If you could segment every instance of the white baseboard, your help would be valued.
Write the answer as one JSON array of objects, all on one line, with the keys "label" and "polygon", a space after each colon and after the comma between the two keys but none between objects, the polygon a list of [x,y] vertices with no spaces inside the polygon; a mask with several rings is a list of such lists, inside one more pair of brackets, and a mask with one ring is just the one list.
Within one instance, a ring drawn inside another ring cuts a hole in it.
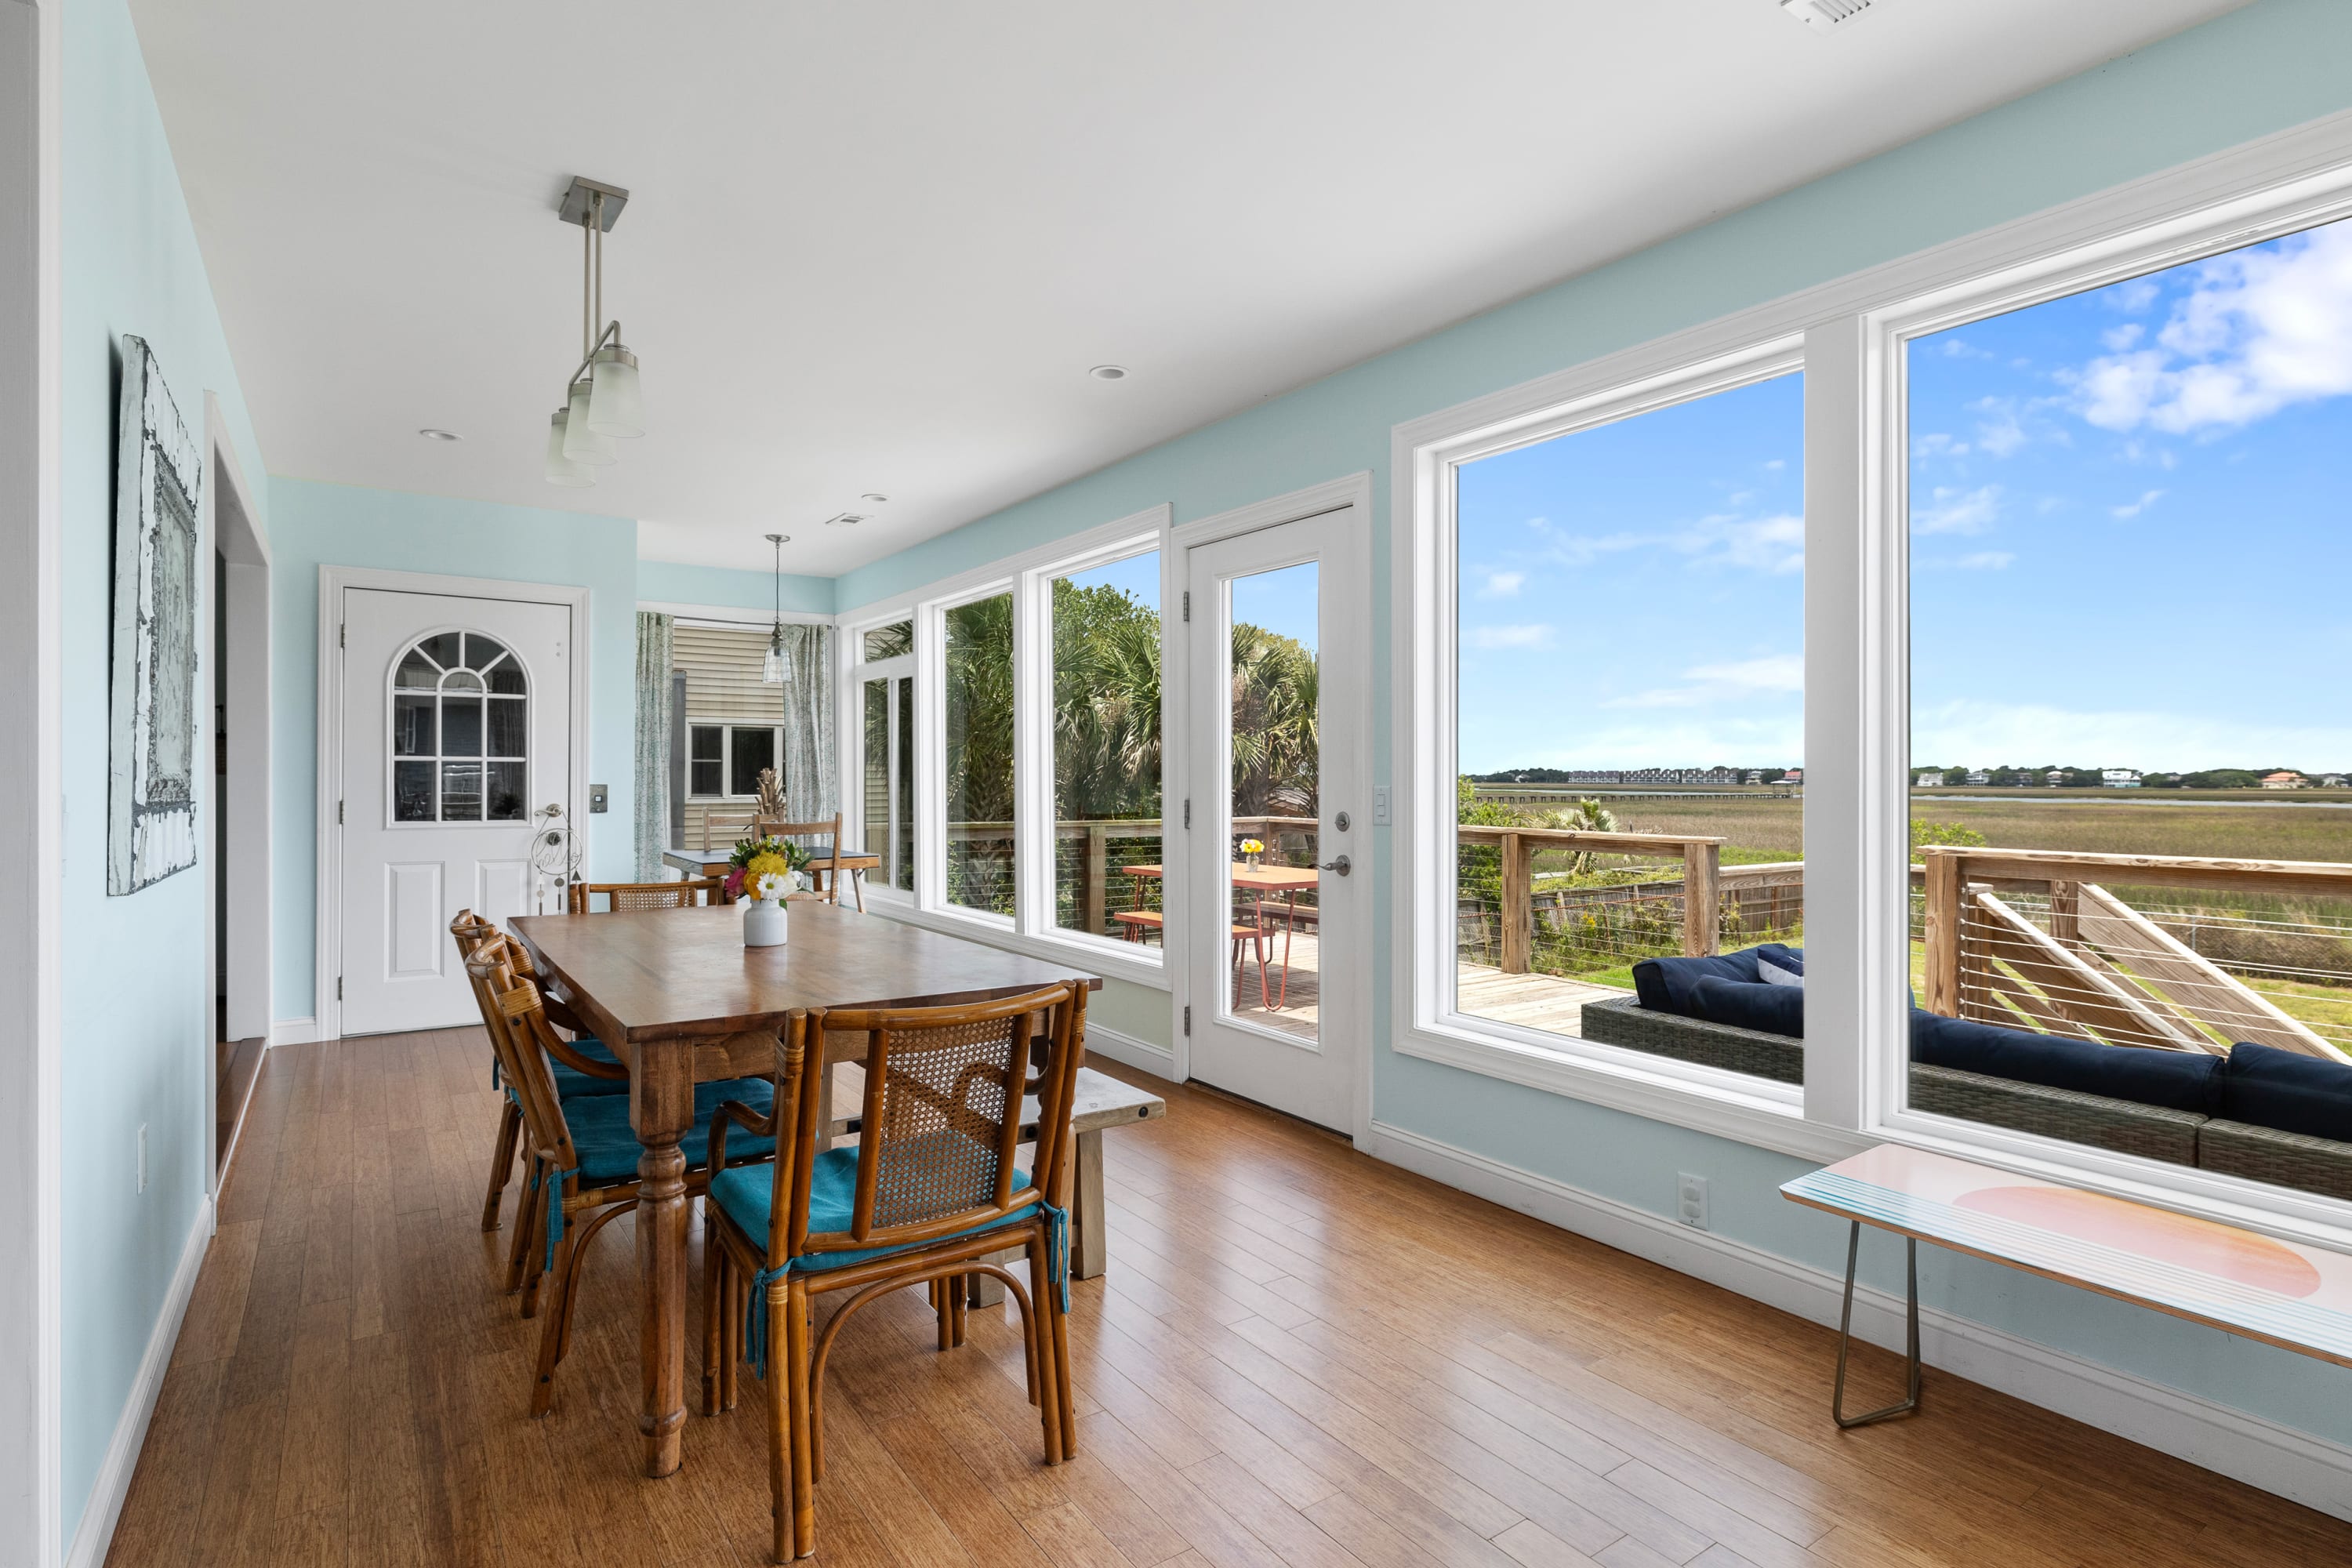
[{"label": "white baseboard", "polygon": [[1089,1021],[1085,1028],[1087,1052],[1165,1079],[1174,1079],[1173,1053],[1170,1049]]},{"label": "white baseboard", "polygon": [[203,1197],[139,1368],[84,1509],[79,1525],[65,1559],[65,1568],[96,1568],[105,1561],[187,1309],[215,1228],[213,1199]]},{"label": "white baseboard", "polygon": [[[1930,1365],[2341,1519],[2352,1520],[2352,1447],[1940,1310],[1922,1308],[1922,1361]],[[1817,1323],[1835,1324],[1843,1296],[1843,1277],[1376,1121],[1365,1152],[1423,1175]],[[1904,1300],[1891,1292],[1857,1286],[1853,1329],[1858,1337],[1898,1352],[1904,1338]],[[1831,1367],[1825,1363],[1822,1395],[1826,1424]]]},{"label": "white baseboard", "polygon": [[270,1047],[289,1044],[313,1043],[320,1038],[319,1022],[314,1016],[275,1020],[271,1025],[268,1042]]}]

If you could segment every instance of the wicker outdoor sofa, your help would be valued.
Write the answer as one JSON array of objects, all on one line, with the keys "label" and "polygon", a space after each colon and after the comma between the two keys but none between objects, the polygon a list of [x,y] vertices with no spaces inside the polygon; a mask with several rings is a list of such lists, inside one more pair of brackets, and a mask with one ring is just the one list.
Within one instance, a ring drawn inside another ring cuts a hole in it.
[{"label": "wicker outdoor sofa", "polygon": [[[1915,1062],[1912,1066],[1910,1104],[1917,1110],[2352,1200],[2352,1144],[2162,1107]],[[1647,1009],[1633,995],[1584,1005],[1582,1033],[1585,1038],[1782,1082],[1802,1082],[1803,1042],[1781,1035]]]}]

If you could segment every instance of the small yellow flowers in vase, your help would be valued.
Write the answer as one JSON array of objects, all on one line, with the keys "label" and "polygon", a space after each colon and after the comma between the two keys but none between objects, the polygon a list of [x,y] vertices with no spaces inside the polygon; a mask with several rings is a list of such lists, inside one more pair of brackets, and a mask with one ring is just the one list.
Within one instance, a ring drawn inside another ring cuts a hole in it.
[{"label": "small yellow flowers in vase", "polygon": [[1265,847],[1262,841],[1254,837],[1248,837],[1242,840],[1240,847],[1246,865],[1252,868],[1258,867]]},{"label": "small yellow flowers in vase", "polygon": [[783,945],[788,940],[786,897],[805,882],[802,868],[809,860],[806,850],[788,841],[772,837],[739,842],[726,884],[728,892],[744,902],[744,945],[755,947]]}]

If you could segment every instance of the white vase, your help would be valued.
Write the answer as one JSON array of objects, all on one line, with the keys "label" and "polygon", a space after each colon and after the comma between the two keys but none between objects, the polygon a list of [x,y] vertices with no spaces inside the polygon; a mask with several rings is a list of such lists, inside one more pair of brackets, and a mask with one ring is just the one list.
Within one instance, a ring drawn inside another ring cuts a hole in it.
[{"label": "white vase", "polygon": [[781,900],[772,901],[751,900],[745,902],[743,922],[744,944],[748,947],[769,947],[785,944],[788,940],[788,920],[786,905]]}]

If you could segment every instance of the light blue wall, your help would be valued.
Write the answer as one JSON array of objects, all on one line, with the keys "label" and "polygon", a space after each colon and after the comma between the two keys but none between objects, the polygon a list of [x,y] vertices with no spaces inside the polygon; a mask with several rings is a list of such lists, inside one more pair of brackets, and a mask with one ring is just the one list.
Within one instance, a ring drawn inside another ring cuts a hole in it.
[{"label": "light blue wall", "polygon": [[273,478],[269,482],[273,616],[273,907],[276,1017],[289,1019],[314,1016],[317,848],[318,569],[331,564],[588,588],[589,592],[590,781],[609,785],[610,812],[588,818],[585,866],[596,880],[626,880],[632,873],[635,607],[638,596],[634,521]]},{"label": "light blue wall", "polygon": [[[1191,434],[842,578],[835,603],[848,610],[1165,501],[1181,522],[1362,469],[1373,474],[1374,647],[1390,646],[1389,440],[1392,425],[2352,106],[2352,5],[2335,0],[2264,2]],[[1670,1212],[1676,1172],[1709,1176],[1717,1232],[1823,1268],[1842,1267],[1841,1226],[1781,1201],[1773,1189],[1803,1164],[1767,1152],[1392,1053],[1387,995],[1381,988],[1374,1017],[1375,1110],[1381,1121],[1658,1214]],[[2344,1442],[2352,1442],[2352,1374],[2000,1268],[1940,1256],[1922,1261],[1925,1300],[1989,1324]],[[1376,665],[1375,773],[1391,777],[1389,670]],[[1386,951],[1393,880],[1386,833],[1376,845],[1377,951]],[[1881,1285],[1900,1288],[1892,1248],[1876,1258]]]},{"label": "light blue wall", "polygon": [[[119,338],[128,332],[147,339],[192,437],[203,440],[205,391],[218,395],[246,476],[257,481],[264,470],[130,16],[121,0],[78,0],[62,16],[62,784],[65,802],[62,916],[62,1519],[71,1540],[205,1193],[205,1074],[210,1062],[212,984],[205,972],[206,914],[203,869],[188,869],[124,899],[106,895],[111,541]],[[135,1135],[148,1125],[149,1185],[135,1190]],[[199,790],[209,795],[209,760],[199,765]],[[210,799],[199,801],[199,821],[211,820]]]},{"label": "light blue wall", "polygon": [[[638,562],[637,594],[643,601],[768,611],[775,606],[777,595],[772,574],[654,561]],[[782,582],[782,606],[784,611],[830,615],[834,610],[835,579],[786,574]]]}]

